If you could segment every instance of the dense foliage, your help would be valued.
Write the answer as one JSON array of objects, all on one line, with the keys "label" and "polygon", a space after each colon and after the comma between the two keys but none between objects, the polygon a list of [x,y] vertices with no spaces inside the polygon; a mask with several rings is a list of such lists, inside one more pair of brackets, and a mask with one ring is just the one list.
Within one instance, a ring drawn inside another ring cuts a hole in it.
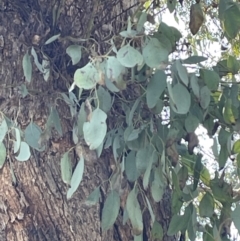
[{"label": "dense foliage", "polygon": [[[83,51],[89,53],[90,59],[86,65],[76,70],[73,77],[73,82],[68,95],[62,92],[61,97],[69,106],[73,125],[72,136],[75,146],[63,155],[61,161],[62,180],[69,186],[66,198],[71,198],[81,182],[84,170],[84,157],[81,150],[86,144],[90,150],[96,150],[99,157],[105,149],[111,149],[115,162],[112,168],[112,175],[109,179],[110,190],[104,205],[102,216],[102,229],[106,230],[112,227],[118,215],[122,196],[121,183],[125,178],[134,185],[124,201],[124,224],[129,218],[136,240],[140,240],[143,229],[142,210],[138,200],[138,194],[142,195],[151,217],[152,237],[160,241],[163,236],[163,229],[155,219],[151,201],[157,202],[161,200],[166,186],[172,186],[172,217],[167,234],[170,236],[180,232],[187,235],[190,240],[195,240],[198,232],[203,234],[203,240],[230,240],[232,221],[240,233],[240,194],[238,190],[240,170],[240,142],[238,134],[240,130],[239,77],[240,62],[239,57],[240,4],[231,0],[207,1],[144,1],[138,11],[129,17],[126,28],[118,36],[114,36],[108,41],[110,47],[104,55],[100,55],[96,52],[87,50],[80,44],[75,43],[67,47],[66,54],[71,58],[71,64],[75,65],[81,61]],[[62,136],[61,118],[53,105],[44,131],[33,121],[23,131],[4,115],[0,128],[0,165],[3,166],[7,155],[6,143],[13,143],[12,155],[19,161],[27,161],[31,156],[30,148],[44,152],[46,142],[50,138],[53,127]],[[31,83],[33,64],[37,67],[46,82],[50,78],[51,66],[47,54],[42,52],[43,59],[39,61],[35,48],[31,46],[23,57],[22,65],[26,81]],[[199,138],[194,131],[200,127],[204,127],[210,137],[214,139],[211,156],[207,156],[199,146]],[[178,30],[167,23],[156,20],[166,9],[175,15],[176,20],[184,22],[186,29]],[[99,201],[101,187],[97,187],[86,200],[87,205],[93,205]],[[73,172],[69,152],[76,147],[79,155],[79,161]],[[211,56],[212,51],[206,46],[214,46],[214,42],[219,43],[217,51],[221,53],[217,60]],[[44,46],[61,40],[61,34],[57,34],[45,41]],[[20,87],[23,98],[28,95],[27,84]],[[214,171],[209,170],[209,163],[214,164]],[[151,194],[151,200],[145,194],[148,190]],[[88,41],[83,38],[80,42]]]}]

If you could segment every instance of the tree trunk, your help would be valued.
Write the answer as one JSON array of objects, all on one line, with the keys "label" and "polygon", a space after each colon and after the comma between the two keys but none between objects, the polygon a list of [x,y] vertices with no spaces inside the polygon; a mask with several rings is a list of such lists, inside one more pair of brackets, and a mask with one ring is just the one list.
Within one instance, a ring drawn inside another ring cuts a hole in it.
[{"label": "tree trunk", "polygon": [[[86,38],[91,37],[98,41],[100,47],[94,50],[98,53],[104,53],[106,47],[103,40],[107,36],[118,32],[123,28],[123,23],[132,7],[138,5],[133,1],[78,1],[68,0],[64,1],[28,0],[22,1],[16,0],[8,1],[1,1],[0,12],[0,82],[1,86],[0,93],[0,105],[1,113],[12,120],[23,131],[32,120],[44,130],[50,107],[55,106],[60,115],[63,133],[61,138],[55,132],[46,143],[46,149],[42,152],[31,150],[31,159],[25,162],[18,161],[14,158],[12,145],[10,140],[5,138],[4,143],[7,148],[7,160],[1,171],[0,178],[1,182],[0,191],[0,241],[35,241],[104,240],[117,240],[121,241],[133,240],[129,223],[122,225],[120,213],[116,224],[109,232],[101,232],[101,213],[108,189],[107,183],[101,186],[101,199],[98,204],[90,207],[85,204],[85,200],[92,191],[110,177],[111,173],[110,162],[111,156],[106,149],[101,158],[97,158],[95,153],[82,146],[84,150],[85,166],[83,179],[79,188],[70,200],[65,199],[68,187],[61,180],[60,163],[61,156],[74,145],[72,141],[72,124],[69,117],[70,113],[69,108],[64,101],[59,98],[61,92],[66,92],[72,81],[74,70],[67,66],[67,57],[65,53],[66,47],[72,43],[69,39]],[[41,61],[43,51],[51,59],[50,63],[54,70],[47,82],[43,77],[33,63],[33,77],[31,83],[26,83],[22,68],[22,60],[25,53],[30,50],[33,45]],[[166,231],[170,219],[171,193],[169,188],[162,202],[154,207],[154,211],[158,213],[156,216]],[[62,40],[45,46],[42,45],[47,39],[61,32]],[[77,154],[72,150],[71,157],[73,167],[77,162]],[[145,226],[150,227],[149,214],[145,214],[144,219]],[[29,93],[24,99],[22,94],[25,83]],[[82,61],[76,68],[84,65],[87,60],[87,54],[83,56]],[[149,227],[144,234],[145,240],[150,240]],[[54,20],[53,9],[60,14],[59,18]],[[169,237],[165,236],[165,240],[175,240],[175,237]],[[84,43],[88,49],[93,43]],[[105,24],[110,30],[104,29]]]}]

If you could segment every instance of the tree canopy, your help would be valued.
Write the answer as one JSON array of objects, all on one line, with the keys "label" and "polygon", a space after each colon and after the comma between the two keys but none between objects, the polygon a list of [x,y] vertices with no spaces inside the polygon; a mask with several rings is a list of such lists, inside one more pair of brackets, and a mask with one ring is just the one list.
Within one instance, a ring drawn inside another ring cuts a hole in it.
[{"label": "tree canopy", "polygon": [[[130,15],[119,33],[113,34],[110,26],[104,26],[109,34],[104,41],[103,50],[97,38],[90,36],[76,39],[70,36],[62,36],[60,32],[38,42],[36,36],[36,42],[28,46],[22,61],[22,66],[25,83],[20,86],[21,99],[31,95],[28,86],[33,80],[33,69],[37,69],[46,82],[56,72],[47,49],[55,47],[67,39],[73,43],[65,47],[65,63],[73,71],[68,93],[62,92],[59,97],[68,105],[71,113],[73,147],[64,153],[61,159],[61,170],[62,180],[69,188],[66,195],[69,200],[81,183],[84,171],[84,147],[96,151],[98,158],[106,149],[111,151],[114,161],[111,166],[112,174],[108,180],[103,180],[103,184],[108,182],[110,190],[104,203],[101,223],[103,231],[113,227],[119,213],[120,205],[123,209],[124,224],[130,219],[134,240],[141,240],[144,227],[143,216],[144,211],[137,198],[140,194],[151,217],[150,221],[152,240],[162,240],[164,233],[160,223],[156,221],[152,205],[161,201],[166,186],[172,186],[172,201],[171,206],[172,216],[167,233],[169,236],[181,233],[191,240],[195,240],[202,235],[202,240],[234,240],[231,236],[231,223],[240,233],[240,195],[239,188],[240,166],[240,105],[239,84],[240,54],[239,49],[240,31],[240,5],[237,1],[229,0],[210,1],[206,0],[166,0],[164,1],[141,1],[137,9]],[[0,128],[0,164],[2,168],[9,154],[19,161],[27,161],[31,155],[31,149],[37,152],[44,151],[54,129],[59,136],[63,135],[60,116],[55,105],[51,106],[44,131],[33,121],[22,130],[11,118],[3,113]],[[207,131],[207,135],[214,141],[208,154],[199,145],[200,138],[198,129]],[[161,20],[166,11],[171,13],[177,22],[184,22],[185,29],[178,29]],[[86,200],[86,205],[95,205],[100,199],[100,187],[96,187]],[[79,160],[76,166],[72,168],[69,154],[74,148],[77,152]],[[127,180],[133,189],[123,196],[122,183]],[[55,26],[60,13],[54,15]]]}]

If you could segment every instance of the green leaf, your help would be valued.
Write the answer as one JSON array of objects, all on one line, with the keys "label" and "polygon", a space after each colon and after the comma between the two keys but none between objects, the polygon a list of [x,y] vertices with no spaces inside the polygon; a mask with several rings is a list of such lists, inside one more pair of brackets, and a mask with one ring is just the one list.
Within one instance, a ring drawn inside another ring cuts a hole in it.
[{"label": "green leaf", "polygon": [[235,226],[238,231],[239,234],[240,232],[240,218],[239,220],[240,214],[240,205],[238,204],[237,204],[235,209],[234,209],[231,214],[232,221],[233,221]]},{"label": "green leaf", "polygon": [[151,193],[153,198],[155,202],[157,202],[161,201],[162,198],[164,193],[165,187],[165,185],[162,179],[161,180],[160,172],[159,174],[160,170],[156,168],[154,170],[154,179],[151,185]]},{"label": "green leaf", "polygon": [[203,240],[206,241],[204,240],[209,241],[216,241],[214,238],[213,232],[213,228],[208,225],[207,226],[206,224],[205,229],[203,233]]},{"label": "green leaf", "polygon": [[180,197],[181,193],[181,192],[179,184],[179,179],[177,175],[176,174],[175,170],[172,170],[172,180],[174,188],[177,192]]},{"label": "green leaf", "polygon": [[132,124],[132,122],[134,115],[134,114],[142,98],[141,99],[141,95],[140,97],[135,100],[137,101],[135,101],[133,106],[132,107],[130,113],[129,111],[129,116],[126,115],[126,121],[129,126],[133,125]]},{"label": "green leaf", "polygon": [[3,141],[8,130],[8,126],[6,121],[4,117],[2,116],[1,120],[0,129],[0,142],[2,142]]},{"label": "green leaf", "polygon": [[70,199],[77,189],[81,182],[83,176],[84,168],[84,159],[85,158],[81,157],[75,169],[71,178],[70,186],[72,186],[68,189],[67,194],[67,199]]},{"label": "green leaf", "polygon": [[86,205],[91,206],[97,204],[97,203],[99,200],[101,195],[100,190],[100,188],[98,187],[90,194],[85,202]]},{"label": "green leaf", "polygon": [[29,54],[27,53],[26,53],[23,58],[22,65],[25,78],[26,78],[27,82],[31,82],[32,76],[32,67],[31,58]]},{"label": "green leaf", "polygon": [[148,165],[143,177],[143,186],[145,190],[148,188],[150,173],[151,175],[152,165],[152,164],[157,162],[158,158],[157,152],[155,151],[153,151],[148,161]]},{"label": "green leaf", "polygon": [[234,115],[233,111],[232,100],[229,98],[228,98],[225,103],[223,110],[223,117],[224,121],[228,124],[235,124],[236,121]]},{"label": "green leaf", "polygon": [[236,154],[240,153],[240,140],[238,140],[234,143],[233,148],[232,150],[234,154]]},{"label": "green leaf", "polygon": [[193,208],[191,217],[188,223],[187,232],[188,232],[188,236],[191,241],[195,241],[196,240],[197,224],[198,224],[197,221],[197,217],[196,210],[195,206],[192,205]]},{"label": "green leaf", "polygon": [[219,169],[221,170],[225,165],[228,159],[228,150],[227,146],[221,146],[221,148],[218,159],[219,165]]},{"label": "green leaf", "polygon": [[194,166],[194,180],[193,189],[194,191],[197,187],[200,177],[201,172],[203,168],[203,165],[201,161],[201,155],[198,155]]},{"label": "green leaf", "polygon": [[72,61],[73,66],[74,65],[76,64],[80,61],[82,54],[81,47],[82,49],[82,47],[78,45],[70,45],[66,50],[66,52],[70,57]]},{"label": "green leaf", "polygon": [[218,140],[219,140],[219,144],[222,146],[227,145],[229,137],[230,139],[231,137],[231,133],[227,131],[222,127],[219,133]]},{"label": "green leaf", "polygon": [[151,237],[152,235],[153,240],[162,240],[163,236],[163,229],[160,223],[156,221],[153,223],[153,224],[151,232]]},{"label": "green leaf", "polygon": [[107,77],[105,80],[106,87],[112,92],[119,92],[120,90],[115,86],[117,85],[114,85]]},{"label": "green leaf", "polygon": [[206,192],[206,193],[201,200],[199,206],[199,213],[201,217],[211,217],[213,215],[214,211],[214,199],[212,195],[208,192]]},{"label": "green leaf", "polygon": [[148,210],[150,214],[152,223],[156,222],[155,221],[155,215],[154,215],[152,207],[150,202],[148,198],[145,196],[146,202],[147,202]]},{"label": "green leaf", "polygon": [[182,195],[181,197],[176,190],[173,190],[172,196],[171,205],[172,214],[176,214],[179,213],[183,205]]},{"label": "green leaf", "polygon": [[167,25],[166,23],[162,22],[159,25],[159,27],[157,32],[153,34],[153,37],[158,39],[164,48],[170,53],[174,52],[176,49],[176,42],[178,42],[182,36],[178,29],[175,28]]},{"label": "green leaf", "polygon": [[201,78],[202,78],[209,89],[210,90],[217,90],[219,85],[220,79],[219,75],[214,71],[205,69],[201,69],[200,72],[200,74]]},{"label": "green leaf", "polygon": [[48,80],[50,76],[50,69],[49,65],[50,67],[50,62],[47,56],[45,55],[43,55],[42,66],[43,73],[43,77],[45,81],[49,81]]},{"label": "green leaf", "polygon": [[21,84],[19,88],[19,90],[23,98],[25,98],[29,93],[27,88],[25,84]]},{"label": "green leaf", "polygon": [[99,147],[103,141],[106,135],[107,131],[107,127],[106,123],[107,115],[100,109],[95,109],[92,113],[92,114],[91,118],[89,122],[85,122],[83,125],[84,138],[86,142],[90,147],[90,150],[93,150]]},{"label": "green leaf", "polygon": [[112,190],[108,195],[104,204],[102,215],[101,225],[103,230],[105,231],[111,228],[112,226],[115,222],[119,212],[120,204],[120,198],[118,193],[114,190]]},{"label": "green leaf", "polygon": [[158,70],[153,76],[148,84],[146,94],[147,104],[149,108],[153,108],[157,103],[159,99],[166,87],[166,81],[167,77],[163,70]]},{"label": "green leaf", "polygon": [[99,103],[99,108],[105,112],[105,113],[109,112],[112,106],[112,103],[111,96],[108,91],[107,91],[101,86],[100,85],[97,91],[97,96]]},{"label": "green leaf", "polygon": [[236,59],[236,57],[229,55],[227,61],[227,66],[229,70],[230,70],[232,74],[237,74],[240,68],[240,61]]},{"label": "green leaf", "polygon": [[31,154],[29,146],[26,142],[21,142],[20,148],[19,151],[18,156],[15,156],[15,158],[19,161],[26,161],[30,158]]},{"label": "green leaf", "polygon": [[17,128],[12,129],[14,130],[15,138],[16,141],[14,141],[14,153],[17,153],[19,150],[21,143],[21,134],[19,129]]},{"label": "green leaf", "polygon": [[183,217],[184,216],[180,216],[176,214],[172,216],[168,229],[167,234],[168,236],[172,236],[174,235],[184,227],[185,223],[185,221],[184,223],[182,219]]},{"label": "green leaf", "polygon": [[162,110],[163,110],[164,104],[163,100],[160,99],[156,102],[158,103],[154,106],[155,107],[151,109],[151,112],[157,115],[160,114],[161,114]]},{"label": "green leaf", "polygon": [[158,68],[164,61],[164,63],[168,61],[168,57],[169,53],[159,41],[155,38],[151,38],[146,44],[143,48],[143,57],[146,64],[151,68]]},{"label": "green leaf", "polygon": [[136,196],[135,189],[133,189],[128,195],[126,203],[126,207],[128,214],[130,220],[133,228],[133,232],[135,235],[139,235],[142,233],[143,229],[143,221],[142,214],[139,203]]},{"label": "green leaf", "polygon": [[61,160],[61,174],[63,182],[67,184],[70,184],[72,175],[72,170],[71,161],[69,157],[69,152],[65,152],[62,157]]},{"label": "green leaf", "polygon": [[185,128],[188,133],[190,133],[194,132],[199,125],[200,123],[199,119],[195,116],[190,113],[189,113],[186,119],[185,120]]},{"label": "green leaf", "polygon": [[207,58],[202,56],[191,56],[186,59],[182,61],[184,62],[182,63],[187,64],[197,64],[199,63],[207,60]]},{"label": "green leaf", "polygon": [[188,74],[186,67],[185,67],[182,65],[180,60],[176,60],[176,68],[179,76],[181,80],[185,86],[188,86],[189,81]]},{"label": "green leaf", "polygon": [[136,159],[135,154],[137,154],[133,151],[130,151],[127,156],[125,160],[125,171],[127,178],[130,182],[132,182],[136,181],[140,174],[138,173],[136,165]]},{"label": "green leaf", "polygon": [[100,80],[100,76],[97,70],[93,65],[93,64],[89,62],[88,64],[81,68],[76,70],[74,76],[74,82],[79,88],[83,88],[84,89],[89,90],[95,87],[99,80]]},{"label": "green leaf", "polygon": [[41,62],[39,62],[37,54],[34,48],[32,46],[31,51],[31,55],[33,56],[35,65],[36,65],[38,69],[41,73],[45,72],[43,70],[42,64],[39,63]]},{"label": "green leaf", "polygon": [[56,34],[58,35],[55,35],[49,38],[45,43],[45,45],[49,44],[56,40],[60,37],[61,34]]},{"label": "green leaf", "polygon": [[176,6],[177,2],[176,0],[167,0],[167,6],[171,14],[173,11],[174,11]]},{"label": "green leaf", "polygon": [[84,135],[83,130],[84,121],[85,123],[87,119],[87,114],[85,109],[85,105],[84,101],[81,105],[80,110],[78,116],[77,124],[78,128],[78,133],[81,138]]},{"label": "green leaf", "polygon": [[143,241],[143,234],[142,233],[139,235],[134,235],[134,240],[132,241]]},{"label": "green leaf", "polygon": [[206,86],[205,86],[201,88],[200,91],[200,104],[203,109],[207,109],[208,105],[209,106],[211,98],[210,100],[210,97],[211,93],[208,87]]},{"label": "green leaf", "polygon": [[193,74],[190,74],[190,85],[195,96],[199,99],[200,97],[200,87],[198,81],[198,79],[195,74],[191,73]]},{"label": "green leaf", "polygon": [[141,17],[140,15],[136,28],[138,33],[139,32],[143,32],[144,30],[144,25],[147,20],[147,13],[145,12],[141,12]]},{"label": "green leaf", "polygon": [[7,153],[6,154],[6,149],[4,143],[1,142],[0,145],[0,168],[2,168],[5,162]]},{"label": "green leaf", "polygon": [[140,65],[143,61],[143,58],[140,52],[132,47],[129,44],[124,46],[117,52],[117,58],[120,63],[124,66],[130,68],[131,68],[138,64]]},{"label": "green leaf", "polygon": [[[240,30],[240,10],[238,4],[234,2],[231,1],[226,3],[226,8],[222,11],[223,13],[221,17],[223,28],[225,32],[226,36],[229,40],[233,39],[236,37]],[[220,0],[220,1],[219,5],[222,6],[222,2],[225,0]],[[219,10],[220,12],[220,9]]]},{"label": "green leaf", "polygon": [[136,159],[136,163],[137,169],[140,174],[144,173],[146,170],[147,169],[149,156],[152,154],[153,150],[152,146],[149,145],[144,148],[139,150],[138,152],[137,150]]},{"label": "green leaf", "polygon": [[177,84],[173,86],[172,90],[173,100],[171,97],[170,101],[171,109],[172,107],[173,111],[179,114],[185,114],[189,111],[191,103],[191,98],[189,93],[185,86],[179,83],[177,83]]},{"label": "green leaf", "polygon": [[50,128],[54,127],[60,136],[62,136],[63,135],[62,130],[60,118],[57,110],[55,109],[57,108],[52,107],[51,110],[50,114],[47,121],[47,127]]}]

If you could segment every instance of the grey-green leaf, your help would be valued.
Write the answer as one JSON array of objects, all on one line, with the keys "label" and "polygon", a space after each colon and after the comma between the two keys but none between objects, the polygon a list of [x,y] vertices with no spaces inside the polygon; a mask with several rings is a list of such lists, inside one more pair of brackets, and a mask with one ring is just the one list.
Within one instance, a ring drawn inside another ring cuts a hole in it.
[{"label": "grey-green leaf", "polygon": [[112,226],[115,222],[119,212],[120,204],[120,198],[118,194],[115,190],[112,190],[108,195],[103,207],[102,214],[101,226],[104,231],[107,230],[112,227]]},{"label": "grey-green leaf", "polygon": [[69,157],[69,152],[65,152],[62,157],[61,160],[61,174],[63,182],[67,184],[70,184],[71,181],[72,171],[71,161]]},{"label": "grey-green leaf", "polygon": [[210,97],[211,93],[208,87],[206,86],[205,86],[201,88],[200,91],[200,104],[203,109],[205,109],[209,106],[211,98],[210,100]]},{"label": "grey-green leaf", "polygon": [[68,189],[67,194],[67,199],[70,199],[74,193],[77,189],[81,182],[83,176],[84,168],[84,159],[85,158],[81,157],[75,169],[71,178],[71,182],[70,183],[71,187]]},{"label": "grey-green leaf", "polygon": [[189,109],[190,109],[191,101],[190,93],[188,91],[186,87],[179,83],[177,83],[177,84],[173,86],[172,91],[173,99],[170,99],[170,104],[174,112],[175,112],[179,114],[184,114],[188,113]]},{"label": "grey-green leaf", "polygon": [[19,151],[18,156],[14,157],[19,161],[26,161],[30,158],[31,154],[29,146],[26,142],[21,142],[20,148]]},{"label": "grey-green leaf", "polygon": [[6,121],[4,117],[2,115],[2,120],[0,126],[0,142],[2,142],[3,141],[8,130],[8,126]]},{"label": "grey-green leaf", "polygon": [[126,205],[126,207],[128,214],[130,220],[135,234],[138,235],[139,235],[142,233],[143,229],[143,223],[142,214],[139,203],[137,199],[136,193],[134,188],[128,195]]},{"label": "grey-green leaf", "polygon": [[151,68],[156,68],[160,67],[162,63],[166,63],[168,61],[168,57],[169,53],[167,49],[155,38],[151,38],[146,44],[143,49],[143,57],[147,65]]},{"label": "grey-green leaf", "polygon": [[166,81],[167,77],[163,70],[158,70],[153,76],[148,84],[147,89],[146,97],[147,101],[147,104],[149,108],[153,108],[157,103],[159,99],[166,87]]},{"label": "grey-green leaf", "polygon": [[32,67],[31,58],[29,54],[27,53],[26,53],[23,58],[22,65],[25,78],[26,78],[27,82],[31,82],[32,76]]},{"label": "grey-green leaf", "polygon": [[83,124],[83,128],[84,138],[86,142],[90,147],[91,150],[93,150],[99,147],[103,141],[106,135],[107,131],[107,127],[106,123],[107,115],[100,109],[95,109],[92,113],[92,115],[90,121]]},{"label": "grey-green leaf", "polygon": [[130,68],[134,67],[135,65],[140,64],[143,62],[143,58],[140,52],[129,45],[125,45],[118,51],[117,56],[118,61],[124,66]]},{"label": "grey-green leaf", "polygon": [[81,46],[77,45],[71,45],[66,49],[66,53],[71,57],[72,63],[74,65],[78,63],[80,61],[82,54],[81,50]]},{"label": "grey-green leaf", "polygon": [[85,202],[86,205],[90,206],[94,205],[99,201],[100,197],[100,188],[98,187],[92,191]]},{"label": "grey-green leaf", "polygon": [[5,146],[1,141],[0,146],[0,168],[2,168],[5,162],[6,158],[6,150]]}]

